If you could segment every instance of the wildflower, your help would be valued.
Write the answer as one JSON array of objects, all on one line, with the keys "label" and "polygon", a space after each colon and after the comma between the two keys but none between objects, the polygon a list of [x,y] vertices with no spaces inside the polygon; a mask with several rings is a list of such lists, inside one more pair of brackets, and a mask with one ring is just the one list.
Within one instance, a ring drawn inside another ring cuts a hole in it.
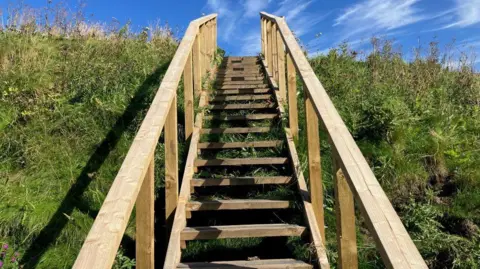
[{"label": "wildflower", "polygon": [[16,261],[16,257],[14,256],[12,256],[11,261],[11,263],[15,263]]},{"label": "wildflower", "polygon": [[8,248],[8,244],[4,244],[3,247],[3,249],[7,250]]},{"label": "wildflower", "polygon": [[2,268],[3,267],[3,263],[0,259],[0,268]]}]

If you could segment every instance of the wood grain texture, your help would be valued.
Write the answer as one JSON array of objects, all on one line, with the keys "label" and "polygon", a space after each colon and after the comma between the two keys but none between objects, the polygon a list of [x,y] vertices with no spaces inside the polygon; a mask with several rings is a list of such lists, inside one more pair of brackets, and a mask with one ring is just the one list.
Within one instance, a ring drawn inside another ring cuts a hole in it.
[{"label": "wood grain texture", "polygon": [[272,237],[295,236],[301,236],[306,227],[290,224],[254,224],[252,225],[236,225],[214,226],[187,227],[182,231],[181,236],[182,240],[204,240],[226,238],[239,238]]},{"label": "wood grain texture", "polygon": [[293,138],[289,129],[286,129],[286,133],[285,131],[290,156],[292,160],[291,164],[295,174],[297,181],[299,190],[301,194],[305,214],[315,250],[318,258],[318,264],[319,268],[323,269],[330,268],[326,252],[325,244],[323,240],[317,223],[315,214],[313,206],[311,202],[311,198],[301,168],[301,166],[296,149]]},{"label": "wood grain texture", "polygon": [[324,214],[322,172],[321,167],[320,144],[319,127],[319,123],[317,115],[313,107],[308,91],[305,89],[304,99],[305,97],[305,104],[306,124],[308,163],[310,193],[313,207],[315,214],[317,223],[324,242],[325,242]]},{"label": "wood grain texture", "polygon": [[355,216],[354,199],[347,182],[336,158],[334,157],[333,167],[335,194],[336,233],[338,249],[338,268],[342,269],[349,268],[358,268],[357,246],[356,239]]},{"label": "wood grain texture", "polygon": [[201,149],[224,149],[245,148],[269,148],[273,147],[273,148],[281,146],[284,142],[280,140],[273,140],[271,141],[263,141],[241,142],[209,142],[199,143],[198,148]]},{"label": "wood grain texture", "polygon": [[215,178],[198,178],[192,179],[192,185],[198,187],[203,186],[201,187],[210,186],[230,186],[249,185],[253,185],[276,184],[288,184],[292,182],[292,177],[274,176],[272,177],[237,177]]},{"label": "wood grain texture", "polygon": [[385,264],[389,268],[427,268],[426,264],[395,211],[388,198],[375,177],[368,164],[333,104],[327,93],[318,79],[291,31],[283,18],[278,17],[262,12],[262,16],[276,22],[288,51],[291,55],[298,72],[310,94],[316,111],[332,141],[332,147],[339,155],[342,169],[360,208]]},{"label": "wood grain texture", "polygon": [[161,84],[141,125],[104,202],[91,229],[88,234],[73,267],[77,269],[89,269],[94,268],[98,269],[111,268],[135,203],[154,154],[155,148],[165,123],[167,114],[171,106],[190,51],[192,50],[193,44],[198,31],[199,22],[210,20],[216,17],[215,13],[191,22],[164,76]]},{"label": "wood grain texture", "polygon": [[285,52],[284,47],[283,40],[281,37],[280,33],[277,33],[276,43],[278,64],[277,69],[277,78],[279,93],[283,101],[287,100],[286,97],[286,89],[285,58]]},{"label": "wood grain texture", "polygon": [[235,127],[231,128],[206,128],[201,130],[201,134],[236,134],[255,133],[265,133],[270,131],[272,129],[269,127]]},{"label": "wood grain texture", "polygon": [[154,269],[154,225],[155,216],[154,215],[154,204],[155,200],[154,191],[154,160],[152,160],[138,195],[136,205],[136,235],[135,239],[136,243],[136,267],[140,269]]},{"label": "wood grain texture", "polygon": [[164,147],[165,155],[165,213],[167,229],[167,234],[170,230],[170,228],[173,223],[174,214],[177,206],[178,200],[179,178],[178,172],[179,168],[178,163],[178,153],[177,106],[176,97],[175,97],[167,117],[165,125]]},{"label": "wood grain texture", "polygon": [[192,211],[204,211],[227,210],[241,210],[264,209],[284,209],[290,207],[290,201],[284,200],[278,200],[256,199],[235,199],[233,200],[218,200],[196,201],[191,201],[187,203],[187,210]]},{"label": "wood grain texture", "polygon": [[261,120],[274,119],[278,117],[278,115],[276,114],[249,114],[247,115],[229,115],[225,116],[221,115],[215,115],[205,116],[205,119],[212,120],[232,121],[237,120]]},{"label": "wood grain texture", "polygon": [[[238,89],[222,90],[215,90],[216,96],[223,95],[227,95],[246,94],[263,94],[270,93],[271,91],[271,89],[267,88],[256,88],[242,89],[236,88]],[[259,85],[263,85],[263,83],[261,84],[256,84]]]},{"label": "wood grain texture", "polygon": [[276,104],[272,103],[268,104],[261,103],[257,104],[226,104],[212,105],[209,110],[250,110],[267,109],[274,108]]},{"label": "wood grain texture", "polygon": [[188,57],[186,65],[184,71],[184,75],[183,79],[184,83],[184,96],[185,130],[185,139],[187,142],[190,138],[193,131],[194,121],[194,89],[193,72],[193,68],[192,53],[190,53]]},{"label": "wood grain texture", "polygon": [[288,100],[288,104],[289,110],[288,108],[289,120],[289,127],[294,138],[297,138],[299,129],[298,124],[298,115],[297,96],[296,73],[295,67],[292,60],[291,55],[287,52],[287,68]]},{"label": "wood grain texture", "polygon": [[194,82],[194,93],[197,98],[200,94],[202,90],[202,83],[201,64],[202,66],[201,59],[200,36],[196,36],[194,44],[192,50],[192,54]]},{"label": "wood grain texture", "polygon": [[312,269],[313,267],[305,262],[292,259],[275,259],[267,260],[263,259],[261,260],[239,261],[231,261],[205,262],[181,263],[177,268],[186,269],[201,269],[232,269],[237,268],[248,269],[252,268],[259,269]]},{"label": "wood grain texture", "polygon": [[278,157],[272,157],[270,158],[248,158],[226,159],[228,158],[222,159],[209,159],[205,160],[199,159],[195,160],[195,166],[199,167],[206,166],[229,166],[252,165],[276,165],[285,164],[288,162],[288,158]]}]

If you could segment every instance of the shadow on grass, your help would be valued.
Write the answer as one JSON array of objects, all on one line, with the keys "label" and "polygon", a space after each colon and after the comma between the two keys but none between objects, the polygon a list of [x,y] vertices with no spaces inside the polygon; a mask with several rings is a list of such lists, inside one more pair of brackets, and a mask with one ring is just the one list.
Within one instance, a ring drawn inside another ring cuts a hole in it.
[{"label": "shadow on grass", "polygon": [[[147,78],[137,89],[134,96],[122,115],[117,121],[91,156],[83,169],[61,203],[57,210],[48,223],[34,239],[32,243],[25,253],[21,262],[28,268],[35,268],[38,264],[42,257],[52,244],[54,244],[69,221],[64,215],[71,215],[75,208],[95,218],[98,212],[90,209],[87,203],[80,198],[88,187],[92,180],[89,174],[94,173],[98,171],[117,144],[124,132],[128,130],[136,117],[145,109],[149,106],[148,98],[155,86],[159,84],[160,76],[165,72],[169,65],[169,61],[159,67],[151,74]],[[124,237],[122,241],[125,245],[129,246],[135,244],[131,238]]]}]

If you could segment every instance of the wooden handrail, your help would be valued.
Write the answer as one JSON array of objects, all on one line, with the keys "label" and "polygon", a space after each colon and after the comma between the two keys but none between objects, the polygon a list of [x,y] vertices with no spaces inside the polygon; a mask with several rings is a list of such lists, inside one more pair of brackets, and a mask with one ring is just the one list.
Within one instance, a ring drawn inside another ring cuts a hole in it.
[{"label": "wooden handrail", "polygon": [[[176,99],[178,85],[188,60],[193,58],[193,74],[187,76],[195,82],[187,84],[196,86],[196,91],[200,92],[201,80],[208,70],[216,49],[216,13],[191,21],[157,92],[115,179],[76,260],[73,268],[81,269],[96,269],[111,268],[137,198],[142,199],[142,203],[137,205],[151,208],[137,208],[137,214],[144,214],[139,219],[148,224],[137,222],[137,268],[153,268],[153,188],[153,158],[156,147],[163,128],[168,118],[170,127],[176,129],[176,109],[171,109]],[[177,185],[172,188],[166,187],[166,192],[171,188],[173,200],[166,202],[176,208],[178,192],[178,175],[172,172],[169,185]],[[178,140],[172,138],[173,144],[170,150],[176,151]],[[140,248],[143,253],[139,258],[139,242],[150,244]],[[147,229],[149,230],[138,233],[139,229]],[[173,137],[176,133],[171,132],[169,137]],[[143,184],[148,184],[148,187],[141,188]],[[138,197],[140,190],[143,197]],[[192,117],[185,120],[193,121]],[[192,101],[194,98],[185,98]],[[202,72],[197,72],[200,67]],[[193,105],[188,108],[193,110]]]},{"label": "wooden handrail", "polygon": [[[336,201],[339,220],[337,220],[337,237],[339,241],[339,262],[343,268],[356,268],[356,251],[355,238],[350,238],[355,223],[354,216],[345,216],[346,212],[353,212],[353,203],[348,202],[348,196],[352,195],[359,206],[386,266],[390,268],[428,268],[375,176],[333,104],[327,93],[314,72],[284,18],[261,12],[260,14],[262,30],[262,51],[271,74],[279,69],[273,56],[281,49],[281,53],[287,53],[287,64],[291,59],[297,73],[302,80],[305,89],[306,97],[311,104],[314,112],[328,134],[333,153],[334,162],[338,165],[338,170],[334,171],[336,183],[336,195],[342,202]],[[280,34],[284,44],[276,45],[275,34]],[[323,199],[319,196],[315,195],[310,189],[312,199]],[[314,161],[314,165],[319,165],[318,159]],[[321,181],[321,178],[309,178],[316,180]],[[350,252],[350,257],[343,255]],[[275,29],[277,33],[272,33]],[[289,78],[293,77],[289,73]],[[278,75],[273,75],[277,79]]]}]

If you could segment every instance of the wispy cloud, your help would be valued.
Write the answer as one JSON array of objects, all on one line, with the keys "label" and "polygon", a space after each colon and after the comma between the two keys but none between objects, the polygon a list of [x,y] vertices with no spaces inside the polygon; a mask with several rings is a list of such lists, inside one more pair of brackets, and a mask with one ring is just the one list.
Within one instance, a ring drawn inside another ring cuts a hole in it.
[{"label": "wispy cloud", "polygon": [[416,5],[420,0],[366,0],[348,8],[340,15],[336,18],[333,26],[342,26],[343,28],[344,39],[360,34],[363,35],[371,35],[381,31],[387,31],[399,28],[419,22],[424,20],[432,18],[424,14]]},{"label": "wispy cloud", "polygon": [[298,36],[304,35],[310,31],[317,24],[328,16],[330,12],[324,14],[312,13],[308,12],[308,8],[311,4],[315,2],[314,0],[307,1],[295,0],[284,0],[279,3],[279,8],[273,14],[286,17],[287,22],[294,33]]},{"label": "wispy cloud", "polygon": [[251,17],[259,16],[259,12],[260,12],[267,8],[268,4],[273,0],[246,0],[243,2],[244,12],[244,17],[250,18]]},{"label": "wispy cloud", "polygon": [[237,27],[237,22],[241,16],[241,13],[237,10],[230,4],[233,2],[226,0],[208,0],[206,5],[206,9],[210,12],[218,13],[218,18],[222,21],[218,25],[219,36],[222,40],[226,41],[230,40]]},{"label": "wispy cloud", "polygon": [[456,0],[455,17],[455,21],[442,27],[444,29],[455,27],[461,28],[473,25],[480,23],[480,0]]}]

